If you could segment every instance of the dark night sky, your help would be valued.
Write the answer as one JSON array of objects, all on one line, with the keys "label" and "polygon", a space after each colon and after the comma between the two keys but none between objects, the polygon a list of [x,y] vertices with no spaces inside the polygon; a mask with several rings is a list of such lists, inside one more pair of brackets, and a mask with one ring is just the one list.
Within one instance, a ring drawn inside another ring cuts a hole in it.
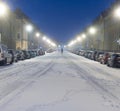
[{"label": "dark night sky", "polygon": [[69,41],[71,39],[77,34],[81,31],[95,19],[101,12],[102,11],[110,6],[110,4],[115,0],[5,0],[9,2],[10,7],[14,7],[14,8],[18,7],[22,9],[26,15],[28,15],[40,28],[42,32],[43,32],[51,38],[61,43],[65,43]]}]

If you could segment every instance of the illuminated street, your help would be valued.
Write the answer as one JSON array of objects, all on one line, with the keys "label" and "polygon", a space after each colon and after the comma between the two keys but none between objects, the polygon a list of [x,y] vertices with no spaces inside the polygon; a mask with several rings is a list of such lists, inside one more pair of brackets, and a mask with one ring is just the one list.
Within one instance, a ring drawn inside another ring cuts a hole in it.
[{"label": "illuminated street", "polygon": [[62,111],[100,111],[119,111],[120,107],[120,84],[119,86],[120,80],[119,69],[110,68],[105,65],[102,65],[97,62],[86,59],[86,58],[75,55],[68,52],[64,52],[62,56],[60,52],[55,52],[45,56],[23,61],[12,65],[4,66],[0,69],[0,110],[3,111]]},{"label": "illuminated street", "polygon": [[0,111],[120,111],[120,0],[0,0]]}]

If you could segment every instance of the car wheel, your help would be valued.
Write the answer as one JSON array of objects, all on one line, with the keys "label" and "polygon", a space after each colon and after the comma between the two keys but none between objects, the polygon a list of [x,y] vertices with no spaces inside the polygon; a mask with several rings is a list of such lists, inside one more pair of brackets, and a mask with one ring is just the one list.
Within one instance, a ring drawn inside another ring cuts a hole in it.
[{"label": "car wheel", "polygon": [[2,65],[6,65],[7,63],[7,59],[6,59],[2,61],[1,64]]},{"label": "car wheel", "polygon": [[110,67],[109,63],[107,63],[107,66]]},{"label": "car wheel", "polygon": [[116,65],[113,61],[110,66],[114,68],[115,66],[116,68]]},{"label": "car wheel", "polygon": [[12,64],[13,64],[13,60],[9,63]]}]

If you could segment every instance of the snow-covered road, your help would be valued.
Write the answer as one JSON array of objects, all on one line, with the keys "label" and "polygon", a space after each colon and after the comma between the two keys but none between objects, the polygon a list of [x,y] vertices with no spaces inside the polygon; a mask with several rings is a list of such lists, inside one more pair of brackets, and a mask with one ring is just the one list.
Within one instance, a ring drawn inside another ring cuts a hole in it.
[{"label": "snow-covered road", "polygon": [[66,52],[62,55],[58,52],[54,53],[32,59],[24,61],[21,61],[12,65],[4,66],[0,66],[0,111],[120,111],[120,69],[110,68],[97,62],[89,60],[85,58]]}]

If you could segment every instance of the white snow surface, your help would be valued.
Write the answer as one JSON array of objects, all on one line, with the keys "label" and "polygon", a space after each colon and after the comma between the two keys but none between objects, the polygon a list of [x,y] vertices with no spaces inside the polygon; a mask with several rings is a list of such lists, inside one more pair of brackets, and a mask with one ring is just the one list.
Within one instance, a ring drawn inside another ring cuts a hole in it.
[{"label": "white snow surface", "polygon": [[21,61],[12,65],[0,66],[0,111],[120,111],[120,69],[116,68],[110,68],[97,62],[87,59],[83,57],[72,54],[66,51],[62,56],[59,52],[56,52],[24,61]]}]

